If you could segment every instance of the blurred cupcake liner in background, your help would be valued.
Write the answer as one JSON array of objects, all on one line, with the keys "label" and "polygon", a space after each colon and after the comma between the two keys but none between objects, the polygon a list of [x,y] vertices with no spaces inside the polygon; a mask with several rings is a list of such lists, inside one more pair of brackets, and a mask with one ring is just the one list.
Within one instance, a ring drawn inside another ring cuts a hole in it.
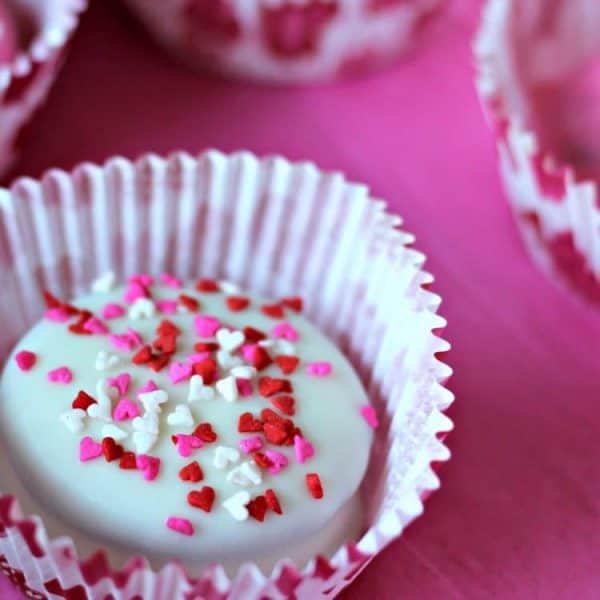
[{"label": "blurred cupcake liner in background", "polygon": [[278,84],[319,82],[363,73],[386,64],[411,47],[418,31],[444,0],[161,0],[125,0],[159,41],[187,63],[195,67],[209,69],[228,76],[253,79]]},{"label": "blurred cupcake liner in background", "polygon": [[383,202],[371,198],[365,186],[351,183],[338,173],[323,173],[310,163],[293,164],[280,157],[259,159],[247,152],[227,156],[210,150],[197,158],[181,153],[165,159],[152,155],[133,162],[113,157],[103,166],[81,165],[72,172],[50,171],[39,182],[22,178],[0,193],[0,258],[2,277],[0,315],[5,326],[0,347],[2,358],[42,311],[39,286],[68,298],[88,288],[95,277],[113,268],[120,279],[139,271],[158,273],[168,271],[184,279],[202,276],[225,278],[261,295],[300,293],[305,299],[307,316],[339,345],[360,376],[380,418],[369,467],[361,488],[365,518],[362,538],[339,549],[332,558],[317,557],[304,567],[283,559],[271,573],[262,573],[254,563],[243,566],[230,578],[219,564],[192,575],[173,562],[156,572],[143,557],[130,558],[125,566],[112,564],[91,540],[73,540],[62,526],[36,514],[26,501],[28,495],[10,480],[9,467],[2,460],[0,504],[0,568],[31,597],[59,596],[115,599],[201,597],[212,598],[330,598],[349,585],[382,549],[401,534],[407,524],[423,512],[423,500],[441,485],[434,468],[450,456],[443,439],[453,424],[444,413],[454,399],[444,385],[452,371],[438,359],[450,346],[439,336],[446,323],[436,312],[442,300],[427,289],[434,279],[422,269],[425,256],[409,247],[415,238],[399,229],[400,219],[387,213]]},{"label": "blurred cupcake liner in background", "polygon": [[600,304],[600,201],[597,193],[600,174],[600,3],[595,0],[491,0],[484,10],[482,26],[475,42],[475,50],[478,67],[478,87],[485,110],[497,140],[501,172],[514,214],[527,246],[535,260],[554,279],[596,304]]},{"label": "blurred cupcake liner in background", "polygon": [[0,0],[0,175],[8,169],[17,157],[21,140],[27,131],[27,126],[35,112],[45,99],[58,71],[71,35],[77,27],[79,17],[87,5],[87,0]]}]

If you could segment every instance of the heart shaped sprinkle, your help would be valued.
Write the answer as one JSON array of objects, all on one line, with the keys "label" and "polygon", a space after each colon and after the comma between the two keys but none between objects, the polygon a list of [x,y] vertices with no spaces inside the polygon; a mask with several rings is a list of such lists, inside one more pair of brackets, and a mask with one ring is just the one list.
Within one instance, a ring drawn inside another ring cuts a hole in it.
[{"label": "heart shaped sprinkle", "polygon": [[124,452],[119,462],[119,467],[124,470],[137,470],[137,460],[136,455],[132,452]]},{"label": "heart shaped sprinkle", "polygon": [[119,318],[125,316],[125,309],[118,304],[110,303],[103,307],[101,314],[102,318],[106,320],[110,320]]},{"label": "heart shaped sprinkle", "polygon": [[216,382],[215,386],[218,393],[222,396],[224,400],[230,403],[234,402],[238,399],[239,395],[236,380],[233,376],[229,376]]},{"label": "heart shaped sprinkle", "polygon": [[287,467],[289,463],[288,457],[279,452],[272,450],[266,450],[265,455],[270,464],[268,470],[270,474],[275,475],[279,473],[283,469]]},{"label": "heart shaped sprinkle", "polygon": [[306,475],[306,484],[309,491],[313,498],[318,499],[323,498],[324,494],[322,486],[319,475],[316,473],[310,473]]},{"label": "heart shaped sprinkle", "polygon": [[179,477],[182,481],[191,482],[195,483],[200,481],[205,477],[199,463],[197,461],[193,461],[179,470]]},{"label": "heart shaped sprinkle", "polygon": [[251,343],[256,343],[263,340],[267,338],[267,335],[263,332],[253,327],[248,326],[243,329],[245,340]]},{"label": "heart shaped sprinkle", "polygon": [[171,321],[167,319],[163,319],[159,325],[156,330],[156,334],[161,337],[166,336],[173,336],[178,337],[182,332],[180,328]]},{"label": "heart shaped sprinkle", "polygon": [[215,390],[211,387],[207,385],[204,385],[204,379],[199,375],[194,375],[190,380],[187,402],[192,403],[198,401],[205,401],[213,399],[215,396]]},{"label": "heart shaped sprinkle", "polygon": [[230,374],[234,377],[243,379],[250,380],[256,375],[257,371],[254,367],[247,365],[240,365],[242,366],[237,366],[231,369]]},{"label": "heart shaped sprinkle", "polygon": [[248,519],[249,513],[246,506],[250,502],[251,498],[250,494],[247,491],[243,490],[238,492],[223,502],[222,505],[236,521],[244,521]]},{"label": "heart shaped sprinkle", "polygon": [[163,273],[160,277],[160,281],[166,286],[174,289],[178,289],[182,287],[182,281],[173,275],[168,273]]},{"label": "heart shaped sprinkle", "polygon": [[175,427],[180,427],[185,428],[193,426],[194,422],[189,406],[185,404],[180,404],[175,407],[175,410],[168,415],[167,420],[168,425]]},{"label": "heart shaped sprinkle", "polygon": [[254,452],[252,456],[255,463],[259,468],[263,469],[267,469],[272,466],[273,463],[266,457],[266,455],[260,452]]},{"label": "heart shaped sprinkle", "polygon": [[168,394],[163,390],[158,389],[154,391],[142,393],[138,397],[144,408],[146,412],[151,412],[160,413],[161,409],[160,406],[168,401]]},{"label": "heart shaped sprinkle", "polygon": [[364,405],[360,407],[360,413],[363,418],[366,422],[371,428],[376,429],[379,427],[379,422],[376,411],[374,407],[370,405]]},{"label": "heart shaped sprinkle", "polygon": [[264,370],[271,365],[273,361],[268,351],[262,346],[256,345],[251,352],[251,356],[250,361],[253,367],[258,371]]},{"label": "heart shaped sprinkle", "polygon": [[264,423],[263,430],[267,441],[275,445],[284,445],[288,438],[288,433],[282,426],[271,423]]},{"label": "heart shaped sprinkle", "polygon": [[217,351],[219,349],[219,345],[215,342],[199,342],[194,345],[195,351],[200,352],[208,352],[208,353]]},{"label": "heart shaped sprinkle", "polygon": [[79,454],[79,458],[81,462],[86,462],[97,458],[103,454],[102,445],[95,442],[90,436],[86,436],[80,440]]},{"label": "heart shaped sprinkle", "polygon": [[235,367],[243,364],[242,360],[239,356],[231,354],[224,350],[219,350],[216,355],[218,364],[224,370],[229,370]]},{"label": "heart shaped sprinkle", "polygon": [[314,456],[315,452],[314,447],[309,441],[298,435],[294,436],[294,448],[296,459],[298,463],[303,464],[310,458]]},{"label": "heart shaped sprinkle", "polygon": [[105,351],[100,351],[96,357],[95,366],[96,370],[101,371],[107,371],[116,367],[121,362],[118,356],[110,354]]},{"label": "heart shaped sprinkle", "polygon": [[181,382],[189,380],[193,374],[193,369],[190,364],[182,363],[172,363],[169,369],[169,375],[171,383],[175,385]]},{"label": "heart shaped sprinkle", "polygon": [[90,317],[83,325],[84,330],[93,334],[104,335],[108,333],[109,331],[108,327],[101,321],[95,317]]},{"label": "heart shaped sprinkle", "polygon": [[171,516],[166,520],[166,526],[170,529],[176,532],[186,536],[192,536],[195,530],[192,523],[188,519]]},{"label": "heart shaped sprinkle", "polygon": [[156,307],[160,313],[165,314],[175,314],[178,310],[178,300],[163,299],[155,301]]},{"label": "heart shaped sprinkle", "polygon": [[136,461],[136,465],[138,470],[142,471],[143,478],[147,481],[152,481],[156,479],[159,473],[160,467],[161,462],[159,458],[143,454],[137,456]]},{"label": "heart shaped sprinkle", "polygon": [[106,461],[109,462],[119,459],[123,456],[124,449],[121,445],[117,444],[115,440],[111,437],[105,437],[102,441],[102,452]]},{"label": "heart shaped sprinkle", "polygon": [[216,496],[214,489],[210,486],[204,486],[201,490],[188,492],[187,500],[190,505],[203,511],[209,513],[211,512]]},{"label": "heart shaped sprinkle", "polygon": [[244,310],[249,307],[250,302],[248,298],[240,296],[231,296],[226,298],[226,304],[230,311],[235,312],[239,312]]},{"label": "heart shaped sprinkle", "polygon": [[249,397],[253,395],[253,388],[251,380],[247,379],[236,378],[236,385],[239,396],[245,397]]},{"label": "heart shaped sprinkle", "polygon": [[284,317],[284,310],[282,304],[272,304],[266,305],[261,306],[261,312],[268,317],[276,319],[280,319]]},{"label": "heart shaped sprinkle", "polygon": [[216,380],[218,376],[218,366],[215,360],[211,358],[208,358],[193,365],[194,373],[202,378],[204,385],[209,385],[213,384]]},{"label": "heart shaped sprinkle", "polygon": [[282,322],[273,327],[271,331],[271,338],[279,338],[287,340],[291,342],[297,342],[299,338],[299,333],[290,323],[286,322]]},{"label": "heart shaped sprinkle", "polygon": [[272,489],[267,489],[265,493],[265,497],[268,508],[274,512],[279,515],[283,514],[279,500],[274,490]]},{"label": "heart shaped sprinkle", "polygon": [[137,392],[138,396],[145,393],[153,392],[159,389],[157,385],[153,380],[148,380],[143,386],[139,388]]},{"label": "heart shaped sprinkle", "polygon": [[111,424],[107,424],[102,427],[102,434],[103,438],[110,437],[117,441],[121,441],[127,438],[129,434],[115,425]]},{"label": "heart shaped sprinkle", "polygon": [[233,468],[227,475],[227,481],[242,487],[247,487],[259,485],[262,483],[262,473],[257,467],[254,462],[247,461]]},{"label": "heart shaped sprinkle", "polygon": [[141,299],[146,299],[149,295],[149,293],[145,286],[139,281],[131,279],[124,293],[123,300],[128,304],[133,304],[137,301]]},{"label": "heart shaped sprinkle", "polygon": [[114,289],[116,278],[114,272],[109,271],[104,274],[96,279],[92,284],[91,288],[92,292],[100,294],[104,294],[108,293]]},{"label": "heart shaped sprinkle", "polygon": [[278,355],[280,356],[276,356],[274,360],[281,370],[285,375],[289,375],[293,373],[296,369],[300,361],[298,357],[294,356]]},{"label": "heart shaped sprinkle", "polygon": [[197,282],[196,286],[196,290],[206,293],[215,293],[220,291],[220,287],[218,283],[214,280],[210,279],[202,279]]},{"label": "heart shaped sprinkle", "polygon": [[223,470],[237,463],[240,459],[240,454],[238,450],[231,447],[219,446],[215,448],[213,460],[213,466],[219,470]]},{"label": "heart shaped sprinkle", "polygon": [[244,336],[243,332],[238,330],[230,331],[225,328],[221,328],[216,333],[216,339],[220,347],[223,351],[231,353],[241,347],[244,342]]},{"label": "heart shaped sprinkle", "polygon": [[37,361],[37,357],[35,353],[28,351],[24,350],[19,352],[15,356],[15,361],[19,369],[24,372],[30,371],[35,365]]},{"label": "heart shaped sprinkle", "polygon": [[268,506],[265,496],[260,495],[251,500],[246,506],[250,516],[256,520],[260,522],[264,521]]},{"label": "heart shaped sprinkle", "polygon": [[90,405],[97,403],[95,399],[84,391],[80,390],[78,393],[77,397],[73,400],[72,405],[72,409],[80,409],[86,412]]},{"label": "heart shaped sprinkle", "polygon": [[246,438],[239,441],[239,447],[243,453],[249,455],[255,451],[259,450],[263,447],[263,443],[262,438],[258,436],[255,436],[250,438]]},{"label": "heart shaped sprinkle", "polygon": [[217,317],[209,315],[200,315],[195,318],[194,322],[194,326],[197,334],[201,337],[210,338],[214,336],[219,329],[220,325],[220,321]]},{"label": "heart shaped sprinkle", "polygon": [[122,373],[116,377],[108,379],[108,384],[113,387],[119,392],[120,396],[123,396],[127,394],[131,381],[131,375],[128,373]]},{"label": "heart shaped sprinkle", "polygon": [[269,397],[279,393],[291,393],[293,392],[291,384],[288,380],[268,377],[260,377],[258,384],[260,394],[264,397]]},{"label": "heart shaped sprinkle", "polygon": [[208,423],[200,423],[196,428],[192,434],[197,437],[206,443],[212,443],[216,441],[218,436],[213,430],[212,424]]},{"label": "heart shaped sprinkle", "polygon": [[281,300],[281,304],[285,307],[300,313],[303,309],[303,299],[300,297],[286,297]]},{"label": "heart shaped sprinkle", "polygon": [[77,408],[65,412],[60,415],[60,419],[63,424],[73,433],[78,433],[86,427],[84,422],[86,415],[85,411],[81,409]]},{"label": "heart shaped sprinkle", "polygon": [[202,448],[203,444],[202,440],[193,435],[179,434],[173,436],[176,441],[177,449],[180,456],[188,458],[192,454],[193,450],[197,449]]},{"label": "heart shaped sprinkle", "polygon": [[146,412],[143,417],[141,416],[134,418],[132,422],[132,426],[134,430],[141,432],[149,433],[154,435],[158,435],[159,431],[159,420],[157,412]]},{"label": "heart shaped sprinkle", "polygon": [[58,307],[59,308],[51,308],[45,311],[44,316],[45,319],[56,323],[63,323],[67,321],[71,318],[70,314],[62,308]]},{"label": "heart shaped sprinkle", "polygon": [[197,312],[200,308],[200,303],[197,299],[185,294],[181,294],[178,298],[179,303],[183,308],[189,312],[193,313]]},{"label": "heart shaped sprinkle", "polygon": [[238,432],[243,433],[262,432],[263,428],[263,422],[259,419],[255,418],[250,412],[246,412],[240,415],[238,423]]},{"label": "heart shaped sprinkle", "polygon": [[322,377],[329,376],[332,371],[332,367],[331,363],[327,362],[314,362],[307,365],[306,370],[308,374],[315,376]]},{"label": "heart shaped sprinkle", "polygon": [[284,414],[290,416],[295,416],[295,399],[291,396],[283,395],[285,396],[279,396],[270,399],[271,403]]},{"label": "heart shaped sprinkle", "polygon": [[144,431],[135,431],[132,435],[133,442],[136,450],[139,454],[144,454],[148,452],[153,448],[156,443],[159,435]]},{"label": "heart shaped sprinkle", "polygon": [[148,298],[138,298],[129,309],[129,316],[132,320],[151,319],[156,315],[157,308],[154,302]]},{"label": "heart shaped sprinkle", "polygon": [[66,385],[72,382],[73,376],[71,370],[67,367],[60,367],[49,372],[47,376],[50,382],[59,384]]},{"label": "heart shaped sprinkle", "polygon": [[136,403],[126,398],[122,398],[116,406],[113,412],[113,419],[116,421],[123,421],[127,420],[134,419],[140,415],[139,409]]},{"label": "heart shaped sprinkle", "polygon": [[148,365],[150,369],[157,373],[163,370],[167,366],[170,361],[170,354],[164,353],[162,354],[154,355],[150,361],[149,361]]}]

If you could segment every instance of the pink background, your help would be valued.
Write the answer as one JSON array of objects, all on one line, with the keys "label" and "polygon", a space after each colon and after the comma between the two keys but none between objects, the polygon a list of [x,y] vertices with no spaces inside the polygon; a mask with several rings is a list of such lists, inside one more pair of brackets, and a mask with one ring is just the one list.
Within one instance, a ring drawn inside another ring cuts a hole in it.
[{"label": "pink background", "polygon": [[[70,167],[83,160],[101,161],[117,152],[132,157],[149,150],[163,153],[182,148],[195,152],[211,146],[225,151],[246,148],[261,154],[282,153],[293,159],[312,159],[325,168],[340,168],[353,179],[366,182],[404,218],[437,278],[435,289],[444,297],[442,312],[449,320],[447,336],[455,348],[448,358],[456,373],[450,384],[458,399],[450,413],[457,429],[448,439],[454,458],[441,472],[443,488],[429,500],[425,516],[414,523],[403,537],[381,555],[344,596],[345,600],[456,597],[597,597],[600,557],[600,377],[600,316],[551,285],[527,260],[503,197],[496,170],[494,148],[474,91],[470,44],[480,0],[460,0],[427,33],[418,54],[384,74],[326,89],[276,90],[200,78],[173,64],[140,30],[116,1],[95,2],[74,42],[70,57],[14,173],[36,176],[50,166]],[[12,598],[1,582],[0,598]]]}]

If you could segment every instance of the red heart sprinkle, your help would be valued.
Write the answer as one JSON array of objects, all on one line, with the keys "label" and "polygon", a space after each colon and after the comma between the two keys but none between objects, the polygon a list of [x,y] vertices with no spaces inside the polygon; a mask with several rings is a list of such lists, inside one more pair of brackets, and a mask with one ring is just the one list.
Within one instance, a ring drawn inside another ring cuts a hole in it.
[{"label": "red heart sprinkle", "polygon": [[72,405],[72,409],[80,409],[87,412],[88,407],[93,404],[98,403],[95,399],[84,391],[80,390],[78,393],[77,397],[73,400]]},{"label": "red heart sprinkle", "polygon": [[284,316],[284,310],[281,304],[274,304],[270,305],[263,305],[261,308],[261,312],[267,316],[276,319],[282,319]]},{"label": "red heart sprinkle", "polygon": [[121,469],[129,470],[133,470],[137,469],[137,464],[136,455],[132,452],[124,452],[120,460],[119,465]]},{"label": "red heart sprinkle", "polygon": [[273,405],[277,408],[284,414],[290,416],[295,416],[295,399],[291,396],[279,396],[270,399]]},{"label": "red heart sprinkle", "polygon": [[63,307],[63,303],[47,290],[42,291],[45,303],[48,309],[57,309]]},{"label": "red heart sprinkle", "polygon": [[218,366],[215,360],[211,358],[207,358],[193,365],[194,373],[197,375],[201,376],[205,385],[210,385],[215,382],[218,376]]},{"label": "red heart sprinkle", "polygon": [[265,454],[258,452],[254,452],[252,456],[255,463],[262,469],[267,469],[273,465],[273,463]]},{"label": "red heart sprinkle", "polygon": [[267,338],[267,336],[264,332],[252,327],[248,326],[243,328],[243,331],[246,342],[251,343],[256,343],[263,340]]},{"label": "red heart sprinkle", "polygon": [[202,279],[197,282],[196,287],[197,291],[208,293],[212,293],[219,292],[220,288],[219,284],[215,281],[211,279]]},{"label": "red heart sprinkle", "polygon": [[260,346],[256,346],[252,354],[252,366],[260,371],[270,366],[273,362],[267,350]]},{"label": "red heart sprinkle", "polygon": [[177,338],[175,335],[169,334],[165,334],[154,341],[153,346],[158,351],[168,354],[172,354],[176,352]]},{"label": "red heart sprinkle", "polygon": [[293,392],[291,384],[288,380],[268,377],[263,377],[259,379],[258,385],[260,394],[264,397],[269,397],[279,393],[291,393]]},{"label": "red heart sprinkle", "polygon": [[204,476],[202,469],[197,461],[193,461],[179,470],[179,477],[182,481],[197,482],[201,481]]},{"label": "red heart sprinkle", "polygon": [[122,446],[116,443],[112,437],[105,437],[102,441],[102,450],[104,457],[107,462],[111,462],[114,460],[119,459],[124,455],[124,450]]},{"label": "red heart sprinkle", "polygon": [[170,354],[160,354],[153,357],[149,362],[149,367],[155,372],[160,372],[170,361]]},{"label": "red heart sprinkle", "polygon": [[186,308],[191,312],[196,312],[199,310],[200,304],[198,300],[190,296],[183,294],[179,295],[179,302]]},{"label": "red heart sprinkle", "polygon": [[200,423],[196,428],[192,434],[197,437],[206,443],[212,443],[216,441],[218,436],[212,429],[212,424],[208,423]]},{"label": "red heart sprinkle", "polygon": [[146,364],[150,362],[153,356],[152,354],[152,350],[150,346],[145,346],[141,349],[133,356],[132,361],[134,364],[139,365]]},{"label": "red heart sprinkle", "polygon": [[92,332],[84,328],[85,323],[94,315],[89,311],[82,311],[79,318],[77,322],[69,326],[68,329],[70,332],[79,335],[92,335]]},{"label": "red heart sprinkle", "polygon": [[246,412],[240,415],[238,425],[238,432],[243,433],[262,432],[263,428],[263,423],[261,420],[257,419],[250,412]]},{"label": "red heart sprinkle", "polygon": [[200,353],[203,352],[213,352],[219,350],[219,344],[215,342],[200,342],[194,345],[195,351]]},{"label": "red heart sprinkle", "polygon": [[284,374],[288,375],[294,372],[297,367],[299,363],[299,358],[295,356],[280,355],[274,358],[276,363]]},{"label": "red heart sprinkle", "polygon": [[163,320],[158,327],[156,331],[157,335],[162,337],[163,336],[179,336],[181,333],[181,331],[175,324],[168,320]]},{"label": "red heart sprinkle", "polygon": [[215,492],[213,488],[209,486],[205,486],[199,491],[190,491],[187,497],[188,502],[192,507],[198,508],[208,513],[211,512],[215,497]]},{"label": "red heart sprinkle", "polygon": [[250,515],[256,520],[260,522],[264,521],[268,506],[265,496],[260,495],[255,498],[249,502],[246,506]]},{"label": "red heart sprinkle", "polygon": [[322,486],[319,475],[315,473],[310,473],[306,475],[306,483],[307,487],[313,498],[318,499],[323,498],[324,494]]},{"label": "red heart sprinkle", "polygon": [[264,434],[267,441],[275,445],[284,445],[284,444],[288,438],[288,434],[282,426],[271,423],[265,423],[263,427]]},{"label": "red heart sprinkle", "polygon": [[229,309],[233,312],[238,312],[243,310],[248,307],[250,302],[248,298],[239,296],[231,296],[226,299],[226,303]]},{"label": "red heart sprinkle", "polygon": [[283,514],[279,500],[274,490],[273,489],[269,489],[265,491],[265,496],[268,507],[274,512],[280,515]]},{"label": "red heart sprinkle", "polygon": [[284,428],[286,419],[283,418],[279,415],[269,408],[266,408],[261,411],[261,417],[262,421],[278,425]]},{"label": "red heart sprinkle", "polygon": [[297,312],[301,312],[303,309],[303,299],[300,297],[286,297],[281,300],[281,304],[288,308]]}]

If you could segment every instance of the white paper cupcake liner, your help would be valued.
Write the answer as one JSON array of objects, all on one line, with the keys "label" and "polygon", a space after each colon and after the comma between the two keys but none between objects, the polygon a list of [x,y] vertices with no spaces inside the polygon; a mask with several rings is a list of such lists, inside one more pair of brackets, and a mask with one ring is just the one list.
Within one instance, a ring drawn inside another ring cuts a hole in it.
[{"label": "white paper cupcake liner", "polygon": [[8,488],[0,496],[0,566],[18,586],[55,599],[69,589],[89,598],[127,600],[136,597],[160,600],[188,597],[212,599],[294,598],[308,600],[335,596],[423,510],[423,499],[441,484],[431,465],[450,457],[442,440],[453,424],[444,414],[454,397],[443,385],[452,371],[437,358],[450,347],[439,335],[446,322],[436,314],[441,298],[426,290],[433,278],[421,269],[426,257],[409,247],[414,238],[399,229],[400,219],[387,213],[383,202],[370,198],[366,187],[348,182],[340,173],[323,173],[310,163],[293,164],[280,157],[260,159],[246,152],[227,156],[211,150],[197,157],[179,153],[165,159],[149,154],[134,163],[113,157],[103,166],[84,164],[70,173],[50,171],[39,182],[24,178],[0,193],[0,318],[3,324],[0,352],[4,360],[13,344],[42,313],[40,287],[66,297],[84,292],[96,277],[112,268],[122,278],[137,272],[172,272],[185,280],[205,276],[231,280],[255,293],[277,296],[294,293],[305,297],[307,316],[335,340],[356,367],[381,418],[369,468],[361,488],[366,514],[365,532],[359,541],[339,549],[331,559],[317,558],[301,569],[285,559],[264,575],[255,565],[246,564],[230,579],[220,565],[203,571],[199,577],[189,577],[183,568],[172,563],[155,572],[143,558],[134,558],[125,566],[111,565],[103,552],[80,561],[73,541],[65,537],[51,539],[41,518],[23,514]]},{"label": "white paper cupcake liner", "polygon": [[24,10],[35,25],[36,31],[27,50],[19,52],[11,64],[0,66],[0,175],[8,169],[17,157],[20,141],[27,125],[35,112],[44,101],[60,67],[68,42],[78,23],[80,14],[87,8],[87,0],[46,0],[40,1],[14,0],[15,8]]},{"label": "white paper cupcake liner", "polygon": [[[558,160],[540,139],[537,128],[532,125],[539,118],[530,90],[536,86],[568,85],[568,77],[595,55],[600,55],[600,4],[594,0],[571,0],[567,2],[490,0],[484,11],[482,25],[475,42],[475,52],[478,69],[478,88],[486,114],[496,137],[499,156],[500,170],[514,214],[527,246],[536,262],[554,279],[574,289],[589,300],[600,303],[600,203],[597,180],[579,172],[574,164]],[[562,115],[556,114],[555,119],[560,120]]]},{"label": "white paper cupcake liner", "polygon": [[420,26],[444,0],[251,0],[138,0],[127,0],[128,4],[160,42],[189,64],[230,76],[255,79],[273,83],[302,83],[331,80],[337,77],[358,74],[387,63],[410,47]]}]

